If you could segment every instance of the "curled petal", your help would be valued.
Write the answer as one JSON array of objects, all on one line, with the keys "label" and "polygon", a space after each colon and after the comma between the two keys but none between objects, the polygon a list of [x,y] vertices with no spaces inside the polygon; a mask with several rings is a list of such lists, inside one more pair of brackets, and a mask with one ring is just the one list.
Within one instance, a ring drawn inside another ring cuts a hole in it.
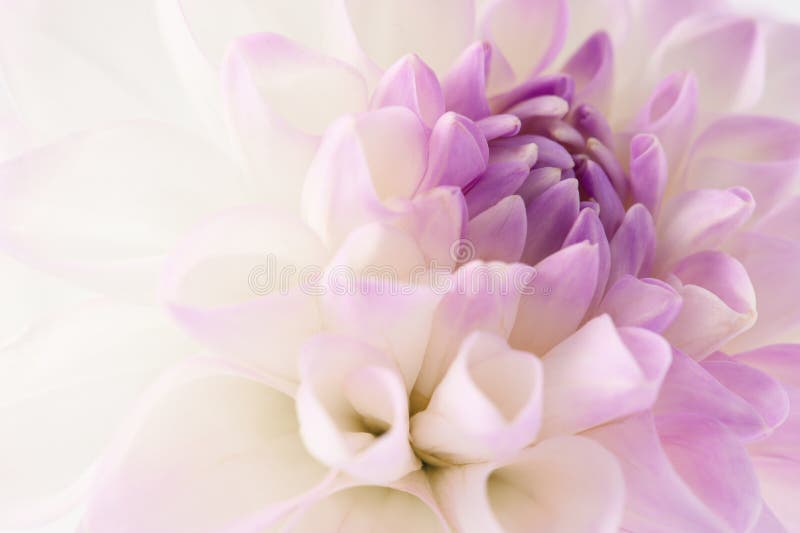
[{"label": "curled petal", "polygon": [[425,0],[391,0],[376,3],[370,0],[344,0],[353,29],[363,50],[378,66],[386,68],[400,57],[409,52],[416,53],[437,72],[443,72],[469,43],[474,35],[475,15],[471,0],[444,0],[440,2],[429,2]]},{"label": "curled petal", "polygon": [[674,275],[680,280],[681,286],[676,289],[684,301],[678,316],[663,334],[676,347],[696,359],[701,359],[740,333],[750,328],[756,320],[756,295],[747,272],[741,263],[721,252],[707,251],[690,256],[679,263],[674,270]]},{"label": "curled petal", "polygon": [[408,442],[408,398],[402,375],[388,355],[368,345],[347,337],[330,334],[323,334],[308,340],[301,349],[300,372],[301,379],[297,394],[297,410],[301,436],[306,447],[312,455],[333,468],[340,469],[357,478],[376,483],[387,483],[398,479],[420,467],[420,462],[413,453]]},{"label": "curled petal", "polygon": [[480,23],[480,32],[482,37],[497,46],[503,55],[509,62],[518,80],[523,80],[547,67],[555,58],[564,44],[567,32],[568,16],[567,2],[560,0],[553,2],[538,0],[495,0],[487,8]]},{"label": "curled petal", "polygon": [[486,139],[489,141],[499,138],[508,137],[512,137],[518,134],[521,128],[521,122],[517,116],[505,114],[492,115],[480,120],[476,123]]},{"label": "curled petal", "polygon": [[518,349],[526,350],[539,355],[544,353],[573,332],[582,321],[593,300],[596,291],[599,262],[599,245],[584,241],[567,247],[548,257],[535,266],[535,275],[525,287],[519,306],[510,339],[511,345]]},{"label": "curled petal", "polygon": [[[625,499],[624,483],[618,466],[612,455],[591,440],[580,437],[557,437],[545,441],[525,450],[512,459],[499,463],[480,464],[439,470],[433,474],[433,487],[444,513],[459,530],[474,530],[489,533],[537,531],[564,533],[589,530],[604,533],[618,532]],[[580,500],[581,506],[571,505]]]},{"label": "curled petal", "polygon": [[585,103],[590,104],[596,108],[602,113],[608,113],[613,95],[612,93],[614,77],[613,68],[613,52],[611,40],[607,33],[600,31],[589,37],[583,45],[574,54],[563,68],[562,71],[573,77],[576,83],[575,104]]},{"label": "curled petal", "polygon": [[598,313],[608,313],[618,326],[632,326],[641,327],[659,333],[665,330],[677,316],[682,304],[682,300],[679,294],[668,284],[660,280],[651,278],[639,278],[629,275],[624,275],[612,286],[607,291],[599,307]]},{"label": "curled petal", "polygon": [[[115,444],[99,472],[100,478],[90,501],[83,525],[93,531],[121,532],[134,530],[161,533],[180,531],[214,532],[221,531],[255,512],[269,514],[272,525],[325,481],[327,469],[308,455],[301,441],[292,398],[249,373],[215,362],[194,358],[161,379],[148,396],[120,441]],[[259,495],[254,498],[243,498],[242,494]]]},{"label": "curled petal", "polygon": [[649,408],[654,402],[671,360],[671,352],[668,344],[658,335],[640,328],[617,328],[606,314],[586,322],[582,328],[549,351],[543,358],[544,382],[542,436],[576,433]]},{"label": "curled petal", "polygon": [[512,263],[520,260],[525,242],[527,230],[524,201],[519,196],[513,195],[505,198],[476,217],[470,220],[467,229],[467,238],[475,246],[475,257],[485,261],[501,261]]},{"label": "curled petal", "polygon": [[[445,102],[441,87],[435,73],[416,54],[409,54],[400,59],[385,72],[374,91],[371,100],[371,109],[396,105],[406,107],[416,113],[427,127],[432,128],[439,117],[445,112]],[[326,102],[326,107],[331,104]]]},{"label": "curled petal", "polygon": [[411,422],[411,440],[418,451],[450,464],[457,464],[496,460],[507,458],[533,442],[539,432],[541,411],[541,366],[537,357],[527,352],[512,350],[504,339],[488,333],[474,332],[464,340],[457,355],[444,378],[436,389],[427,408],[414,416]]},{"label": "curled petal", "polygon": [[610,270],[610,246],[596,210],[592,208],[583,208],[570,231],[564,241],[563,248],[586,241],[598,245],[598,265],[597,282],[590,309],[594,308],[604,294]]},{"label": "curled petal", "polygon": [[606,235],[614,235],[625,217],[625,209],[617,193],[614,189],[607,175],[599,165],[591,160],[582,158],[576,167],[575,172],[584,193],[595,200],[600,210],[599,215]]},{"label": "curled petal", "polygon": [[765,70],[765,49],[762,31],[756,20],[729,16],[713,15],[692,17],[676,25],[665,38],[657,51],[651,68],[661,76],[678,71],[692,71],[698,80],[700,109],[709,112],[727,112],[747,109],[756,103],[762,95]]},{"label": "curled petal", "polygon": [[643,205],[649,210],[654,219],[658,216],[661,200],[669,177],[667,157],[658,137],[648,134],[634,136],[630,144],[630,157],[629,161],[631,192],[634,201]]},{"label": "curled petal", "polygon": [[695,126],[698,105],[697,82],[695,75],[691,72],[672,73],[659,83],[646,103],[633,120],[629,129],[632,135],[647,133],[657,137],[670,164],[676,168],[681,164],[692,136],[687,133],[692,132]]}]

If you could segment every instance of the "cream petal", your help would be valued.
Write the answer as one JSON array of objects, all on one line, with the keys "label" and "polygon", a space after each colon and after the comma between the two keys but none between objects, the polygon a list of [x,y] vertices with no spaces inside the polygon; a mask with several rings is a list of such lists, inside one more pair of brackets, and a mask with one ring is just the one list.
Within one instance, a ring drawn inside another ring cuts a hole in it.
[{"label": "cream petal", "polygon": [[217,216],[200,226],[177,247],[170,258],[162,283],[162,297],[177,321],[193,336],[205,343],[218,355],[244,362],[272,375],[291,380],[296,378],[296,353],[300,343],[321,328],[314,292],[302,284],[310,269],[321,273],[327,261],[327,254],[316,235],[294,217],[262,207],[236,208]]},{"label": "cream petal", "polygon": [[389,355],[355,339],[333,334],[321,334],[303,344],[300,365],[301,382],[297,394],[297,410],[303,442],[311,454],[332,468],[343,471],[361,480],[379,484],[392,482],[419,468],[421,464],[411,449],[408,438],[409,425],[408,398],[402,375]]},{"label": "cream petal", "polygon": [[116,123],[103,129],[68,137],[57,143],[36,150],[0,165],[0,240],[4,249],[18,258],[92,289],[135,300],[153,300],[155,277],[166,253],[188,229],[210,213],[245,201],[246,194],[235,166],[226,156],[207,143],[170,127],[150,122]]},{"label": "cream petal", "polygon": [[472,465],[438,470],[432,474],[432,484],[443,511],[459,531],[478,531],[488,533],[539,531],[565,532],[584,531],[610,532],[618,531],[625,500],[625,487],[619,467],[611,454],[595,443],[582,437],[558,437],[549,439],[523,451],[517,456],[504,462]]},{"label": "cream petal", "polygon": [[437,2],[429,2],[425,0],[390,0],[375,3],[369,0],[344,0],[353,29],[364,52],[381,67],[385,68],[407,53],[416,53],[437,72],[443,72],[472,39],[474,30],[474,9],[472,0],[444,0]]},{"label": "cream petal", "polygon": [[494,0],[485,10],[479,25],[479,30],[481,37],[496,46],[512,68],[517,80],[522,81],[546,68],[555,58],[561,49],[566,39],[568,19],[568,6],[566,1],[558,0],[550,2],[542,0]]},{"label": "cream petal", "polygon": [[[170,324],[168,317],[157,308],[120,304],[105,300],[97,300],[72,307],[38,324],[0,351],[0,361],[3,367],[0,380],[0,418],[5,431],[0,447],[3,453],[3,478],[0,487],[0,524],[5,527],[21,527],[51,520],[77,503],[85,494],[89,472],[139,395],[162,370],[195,350],[194,345]],[[51,449],[54,441],[59,443],[57,454]]]},{"label": "cream petal", "polygon": [[217,362],[194,359],[166,376],[149,395],[139,412],[103,464],[83,524],[87,530],[168,532],[183,531],[211,532],[224,530],[255,512],[269,510],[273,522],[298,505],[306,493],[324,482],[328,470],[308,455],[301,441],[292,398],[254,375]]},{"label": "cream petal", "polygon": [[540,426],[542,373],[539,359],[532,354],[511,349],[502,337],[479,331],[471,334],[464,340],[458,354],[435,391],[427,408],[413,416],[411,423],[411,438],[416,451],[431,457],[433,462],[440,461],[453,464],[500,460],[511,456],[535,440]]}]

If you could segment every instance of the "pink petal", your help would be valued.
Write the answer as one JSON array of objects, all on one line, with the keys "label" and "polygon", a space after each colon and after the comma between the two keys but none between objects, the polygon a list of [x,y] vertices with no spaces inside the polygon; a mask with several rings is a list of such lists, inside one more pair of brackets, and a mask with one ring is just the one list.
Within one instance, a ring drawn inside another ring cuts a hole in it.
[{"label": "pink petal", "polygon": [[643,205],[649,210],[654,219],[658,216],[662,197],[669,177],[667,157],[658,137],[648,134],[641,134],[633,137],[630,144],[630,175],[631,193],[634,201]]},{"label": "pink petal", "polygon": [[355,33],[364,52],[381,67],[386,68],[407,53],[416,53],[437,72],[443,72],[474,37],[474,9],[471,0],[445,0],[433,3],[422,0],[390,0],[378,3],[367,0],[346,0],[345,4]]},{"label": "pink petal", "polygon": [[599,258],[599,245],[583,241],[565,248],[548,257],[536,265],[534,278],[530,280],[520,301],[510,340],[512,347],[542,355],[576,329],[583,319],[594,297],[597,281]]},{"label": "pink petal", "polygon": [[[618,532],[625,499],[624,483],[618,466],[612,455],[592,441],[581,437],[557,437],[540,443],[523,451],[516,457],[500,463],[486,463],[454,468],[440,469],[433,473],[432,485],[445,514],[458,530],[472,530],[490,533],[533,531],[564,533],[579,531],[595,531],[599,533]],[[580,501],[581,505],[575,506],[574,501]]]},{"label": "pink petal", "polygon": [[696,252],[717,248],[734,232],[744,225],[752,215],[755,205],[752,195],[745,188],[738,187],[726,190],[708,189],[699,189],[686,192],[675,197],[665,206],[658,230],[658,247],[656,259],[660,272],[669,269],[675,262]]},{"label": "pink petal", "polygon": [[657,137],[670,164],[677,168],[681,163],[691,140],[691,133],[695,128],[698,102],[697,80],[693,72],[678,72],[670,74],[659,83],[646,103],[633,120],[629,128],[631,136],[647,132]]},{"label": "pink petal", "polygon": [[544,69],[554,60],[564,43],[567,31],[568,15],[567,3],[563,1],[549,2],[541,0],[494,0],[486,10],[480,23],[480,33],[482,37],[496,45],[512,67],[518,80],[522,80]]},{"label": "pink petal", "polygon": [[790,386],[800,388],[800,344],[779,344],[761,347],[747,352],[743,352],[735,355],[735,359],[764,372]]},{"label": "pink petal", "polygon": [[491,56],[491,48],[487,43],[477,42],[472,45],[461,54],[442,82],[447,111],[453,111],[474,120],[486,119],[491,113],[488,102],[486,92]]},{"label": "pink petal", "polygon": [[428,127],[432,128],[436,121],[445,112],[445,102],[441,87],[435,73],[415,54],[409,54],[400,59],[386,71],[373,92],[370,107],[373,109],[395,105],[406,107],[415,112]]},{"label": "pink petal", "polygon": [[616,325],[641,327],[659,333],[666,329],[678,314],[682,304],[682,300],[679,294],[669,285],[661,280],[650,278],[640,279],[634,276],[626,275],[618,279],[616,283],[608,289],[598,309],[598,313],[608,313]]},{"label": "pink petal", "polygon": [[508,196],[476,217],[470,220],[467,229],[467,237],[475,248],[475,257],[485,261],[493,261],[516,262],[521,258],[527,231],[527,222],[524,203],[519,196]]},{"label": "pink petal", "polygon": [[468,184],[476,177],[485,171],[489,156],[489,151],[486,140],[473,121],[455,113],[447,112],[437,122],[430,137],[428,164],[421,190],[426,190],[441,185],[451,185],[462,187]]},{"label": "pink petal", "polygon": [[658,531],[746,531],[758,517],[760,506],[758,488],[746,452],[737,439],[720,424],[711,419],[689,414],[659,417],[657,426],[648,412],[591,430],[586,435],[600,442],[617,457],[625,478],[627,501],[622,528],[627,531],[652,530],[654,523],[659,525]]},{"label": "pink petal", "polygon": [[595,292],[590,309],[594,308],[604,294],[610,270],[610,247],[604,230],[596,211],[591,208],[583,208],[564,241],[563,248],[586,241],[598,245],[598,272]]},{"label": "pink petal", "polygon": [[538,358],[527,352],[512,350],[504,339],[488,333],[474,332],[464,340],[458,354],[435,391],[427,408],[414,416],[411,422],[411,438],[417,451],[433,456],[432,461],[442,460],[449,464],[459,464],[502,459],[511,456],[534,441],[540,427],[541,405],[541,367]]},{"label": "pink petal", "polygon": [[521,128],[521,122],[517,116],[505,114],[498,114],[489,116],[476,122],[476,124],[487,140],[490,141],[499,138],[508,137],[512,137],[518,134]]},{"label": "pink petal", "polygon": [[795,55],[795,46],[800,30],[796,24],[779,22],[768,24],[765,31],[766,43],[766,72],[764,93],[756,109],[758,114],[777,116],[783,116],[793,120],[800,118],[800,107],[791,88],[800,82],[800,72],[796,63],[793,59]]},{"label": "pink petal", "polygon": [[549,351],[543,358],[544,384],[542,436],[576,433],[649,408],[655,400],[660,386],[671,360],[671,352],[667,343],[658,335],[640,328],[617,328],[606,314],[586,323],[582,328]]},{"label": "pink petal", "polygon": [[522,259],[526,264],[535,264],[552,254],[559,249],[578,215],[579,207],[578,182],[574,179],[566,179],[552,186],[527,205],[528,235]]},{"label": "pink petal", "polygon": [[584,193],[595,200],[600,210],[599,215],[606,235],[614,235],[625,217],[625,210],[621,200],[608,177],[599,164],[587,158],[577,159],[578,164],[574,170]]},{"label": "pink petal", "polygon": [[[457,353],[462,339],[475,329],[489,332],[504,338],[508,338],[521,297],[527,285],[534,277],[534,268],[520,264],[488,263],[474,261],[463,266],[452,275],[445,286],[449,289],[436,311],[433,321],[433,328],[422,368],[411,397],[413,412],[418,404],[423,409],[431,397],[436,386],[440,382]],[[438,284],[438,290],[444,287]]]},{"label": "pink petal", "polygon": [[[508,197],[518,190],[530,173],[530,165],[524,161],[511,160],[489,164],[485,172],[470,186],[465,194],[469,214],[471,218],[479,215],[503,199]],[[533,147],[535,153],[535,144]]]},{"label": "pink petal", "polygon": [[[740,439],[751,441],[755,439],[762,438],[770,432],[776,424],[776,420],[766,420],[764,416],[776,408],[784,413],[777,413],[778,417],[785,418],[787,406],[786,395],[765,375],[740,364],[735,370],[753,389],[752,393],[742,389],[731,379],[730,363],[705,362],[701,365],[679,351],[674,351],[673,361],[665,379],[654,412],[659,414],[674,413],[700,414],[711,418],[724,425]],[[761,402],[758,398],[753,397],[756,391],[767,392],[769,400],[777,400],[776,405],[760,406],[752,401]],[[728,384],[734,385],[733,390]]]},{"label": "pink petal", "polygon": [[408,439],[409,422],[407,394],[402,375],[389,355],[366,344],[348,337],[330,334],[321,334],[307,341],[300,350],[300,385],[297,392],[297,414],[304,445],[311,455],[332,468],[343,471],[359,479],[379,484],[394,481],[419,468],[421,464],[411,449]]},{"label": "pink petal", "polygon": [[611,105],[614,76],[613,67],[614,62],[612,45],[609,35],[603,31],[599,31],[588,38],[584,44],[573,55],[561,70],[574,78],[576,83],[575,103],[589,103],[602,113],[607,114]]},{"label": "pink petal", "polygon": [[390,107],[355,117],[344,117],[336,121],[326,133],[309,170],[303,192],[303,210],[307,223],[320,234],[326,243],[334,245],[340,244],[348,232],[359,225],[387,217],[391,212],[381,202],[390,198],[409,199],[421,182],[425,170],[427,137],[423,125],[414,113],[402,107]]},{"label": "pink petal", "polygon": [[609,278],[609,285],[613,284],[623,275],[645,276],[650,272],[655,252],[656,240],[652,217],[649,211],[640,204],[634,204],[627,212],[619,228],[610,241],[611,263]]},{"label": "pink petal", "polygon": [[676,347],[696,359],[701,359],[734,337],[752,326],[756,318],[756,296],[746,270],[741,263],[721,252],[708,251],[698,253],[683,260],[676,266],[674,273],[683,285],[676,289],[684,301],[679,315],[663,334]]}]

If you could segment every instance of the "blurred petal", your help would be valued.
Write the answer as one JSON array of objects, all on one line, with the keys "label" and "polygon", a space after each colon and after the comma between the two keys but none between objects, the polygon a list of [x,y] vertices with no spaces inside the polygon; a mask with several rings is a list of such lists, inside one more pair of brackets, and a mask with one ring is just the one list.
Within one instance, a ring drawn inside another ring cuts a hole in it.
[{"label": "blurred petal", "polygon": [[[539,531],[566,533],[577,531],[595,531],[599,533],[610,533],[618,531],[625,499],[625,489],[618,465],[611,454],[590,440],[580,437],[559,437],[545,441],[525,450],[513,459],[499,463],[480,464],[439,470],[433,474],[433,486],[445,514],[459,530],[473,530],[489,533]],[[573,505],[580,500],[581,505]]]},{"label": "blurred petal", "polygon": [[550,1],[538,0],[495,0],[487,8],[480,23],[480,33],[482,38],[491,42],[497,47],[510,64],[518,80],[522,81],[546,68],[555,58],[563,46],[567,34],[568,14],[568,6],[565,0]]},{"label": "blurred petal", "polygon": [[749,116],[729,116],[712,123],[694,142],[686,174],[686,186],[690,188],[722,188],[740,186],[747,188],[752,194],[756,203],[756,216],[766,213],[780,201],[784,200],[796,186],[800,169],[800,126],[792,122],[776,118]]},{"label": "blurred petal", "polygon": [[542,436],[576,433],[649,408],[655,400],[660,386],[671,360],[670,346],[659,336],[641,328],[617,328],[606,314],[586,323],[582,328],[552,349],[543,357],[544,383]]},{"label": "blurred petal", "polygon": [[[96,300],[70,309],[38,324],[0,352],[0,423],[5,430],[1,443],[3,476],[0,486],[0,523],[4,527],[24,527],[54,519],[79,501],[86,489],[89,471],[138,397],[160,371],[196,349],[170,322],[167,316],[155,308],[119,304],[103,300]],[[58,442],[57,454],[53,449],[53,442]]]},{"label": "blurred petal", "polygon": [[701,359],[737,335],[751,327],[756,319],[756,295],[747,272],[741,263],[721,252],[707,251],[690,256],[679,263],[673,272],[683,285],[676,289],[683,300],[681,311],[663,335],[675,346],[695,359]]},{"label": "blurred petal", "polygon": [[416,53],[437,72],[443,72],[472,39],[474,28],[474,8],[471,0],[444,0],[437,2],[429,2],[425,0],[388,0],[384,2],[374,2],[370,0],[345,0],[349,16],[355,33],[365,53],[381,67],[386,68],[405,53]]},{"label": "blurred petal", "polygon": [[655,57],[650,66],[651,75],[659,79],[667,74],[678,71],[690,71],[697,77],[700,108],[706,112],[727,112],[744,110],[756,103],[762,95],[765,70],[765,47],[762,32],[755,20],[724,15],[702,16],[689,18],[674,26],[655,52]]},{"label": "blurred petal", "polygon": [[416,450],[433,456],[433,462],[440,460],[453,464],[498,460],[508,457],[533,442],[537,435],[541,420],[541,366],[537,357],[527,352],[512,350],[503,338],[485,332],[475,332],[465,338],[457,355],[444,378],[435,390],[428,407],[414,416],[411,422],[411,438]]},{"label": "blurred petal", "polygon": [[149,396],[129,430],[128,440],[120,443],[106,461],[84,520],[84,527],[109,533],[135,530],[156,533],[181,531],[216,532],[255,512],[269,508],[274,520],[297,504],[297,500],[324,480],[327,470],[308,455],[300,439],[293,399],[250,374],[216,363],[195,359],[163,378]]},{"label": "blurred petal", "polygon": [[220,356],[244,362],[272,375],[287,379],[296,379],[296,352],[301,341],[321,328],[321,324],[313,294],[300,284],[300,270],[307,268],[322,269],[328,256],[315,234],[293,217],[260,206],[232,210],[217,216],[195,230],[173,253],[163,279],[163,297],[177,321],[195,337],[205,343]]},{"label": "blurred petal", "polygon": [[[352,67],[308,50],[278,35],[262,33],[239,38],[233,42],[223,64],[223,92],[232,135],[239,149],[244,166],[248,169],[253,187],[265,201],[284,206],[299,207],[303,179],[318,144],[317,138],[337,116],[365,110],[367,101],[366,85],[360,74]],[[325,87],[325,98],[319,98],[319,87]]]},{"label": "blurred petal", "polygon": [[795,59],[795,45],[800,35],[800,28],[796,24],[777,22],[768,25],[766,29],[766,70],[764,95],[756,108],[757,113],[766,115],[781,116],[794,120],[800,119],[800,106],[790,88],[800,83],[800,70]]},{"label": "blurred petal", "polygon": [[567,247],[548,257],[535,266],[535,275],[526,286],[520,301],[510,340],[512,347],[541,355],[565,338],[576,329],[583,319],[593,299],[597,282],[599,259],[599,250],[598,245],[584,241]]},{"label": "blurred petal", "polygon": [[13,256],[89,288],[135,300],[153,300],[156,276],[164,255],[182,234],[204,217],[222,208],[243,203],[246,196],[239,184],[238,171],[229,159],[206,143],[176,130],[156,123],[121,123],[96,131],[68,137],[58,143],[35,150],[0,166],[0,245]]}]

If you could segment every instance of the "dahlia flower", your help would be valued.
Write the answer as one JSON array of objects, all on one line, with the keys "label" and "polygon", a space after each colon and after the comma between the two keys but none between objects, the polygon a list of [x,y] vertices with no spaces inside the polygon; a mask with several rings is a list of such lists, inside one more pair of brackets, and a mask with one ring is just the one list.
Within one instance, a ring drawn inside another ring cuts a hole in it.
[{"label": "dahlia flower", "polygon": [[256,533],[265,531],[598,532],[800,532],[800,281],[800,123],[796,26],[737,14],[721,0],[309,0],[304,2],[167,0],[110,4],[100,0],[6,0],[0,18],[3,112],[0,175],[0,259],[7,298],[1,326],[0,527],[35,527],[78,507],[85,533]]}]

